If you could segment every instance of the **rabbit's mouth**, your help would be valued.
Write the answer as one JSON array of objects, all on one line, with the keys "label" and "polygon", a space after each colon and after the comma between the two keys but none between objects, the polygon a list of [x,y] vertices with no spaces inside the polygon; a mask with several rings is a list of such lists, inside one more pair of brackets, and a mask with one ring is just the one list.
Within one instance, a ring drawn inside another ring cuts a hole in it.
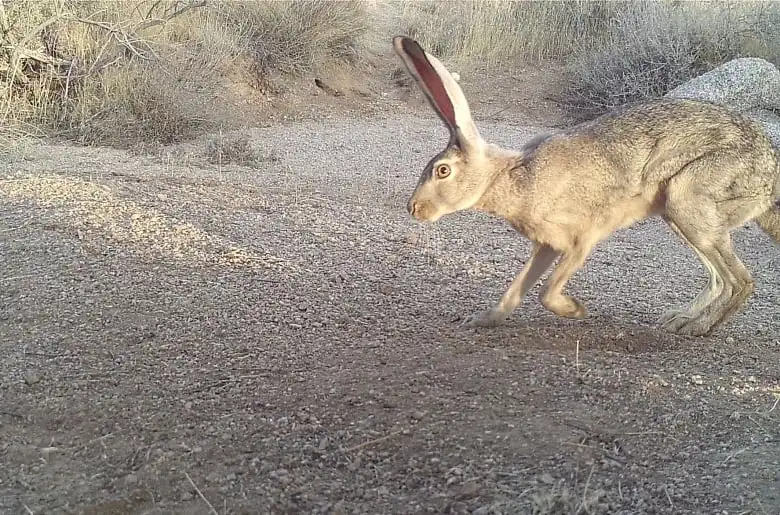
[{"label": "rabbit's mouth", "polygon": [[416,200],[412,197],[407,206],[407,210],[412,217],[421,222],[427,222],[431,223],[435,222],[445,214],[441,209],[429,202]]}]

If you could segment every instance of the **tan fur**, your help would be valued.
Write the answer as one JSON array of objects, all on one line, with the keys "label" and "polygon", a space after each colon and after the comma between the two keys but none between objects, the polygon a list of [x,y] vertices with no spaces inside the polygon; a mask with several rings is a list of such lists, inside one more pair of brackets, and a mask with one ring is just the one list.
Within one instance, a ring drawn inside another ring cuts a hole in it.
[{"label": "tan fur", "polygon": [[[419,220],[434,221],[446,214],[465,209],[478,209],[506,219],[513,227],[535,243],[530,260],[494,307],[467,320],[470,326],[498,325],[517,307],[528,290],[557,259],[561,259],[540,292],[543,306],[562,317],[584,318],[586,309],[579,301],[562,293],[568,280],[582,266],[593,247],[616,230],[651,216],[660,216],[694,250],[710,275],[707,287],[688,307],[666,313],[661,320],[662,327],[679,334],[706,335],[740,309],[753,289],[753,280],[732,249],[729,231],[755,218],[764,230],[780,242],[780,210],[773,204],[778,198],[779,162],[770,142],[759,125],[721,106],[689,100],[662,99],[620,108],[597,119],[557,134],[536,137],[517,153],[486,144],[467,154],[453,144],[429,162],[408,205],[411,213]],[[453,172],[447,179],[437,179],[433,171],[441,163],[449,164]]]},{"label": "tan fur", "polygon": [[780,242],[780,204],[763,213],[756,218],[758,225],[768,234],[777,241]]}]

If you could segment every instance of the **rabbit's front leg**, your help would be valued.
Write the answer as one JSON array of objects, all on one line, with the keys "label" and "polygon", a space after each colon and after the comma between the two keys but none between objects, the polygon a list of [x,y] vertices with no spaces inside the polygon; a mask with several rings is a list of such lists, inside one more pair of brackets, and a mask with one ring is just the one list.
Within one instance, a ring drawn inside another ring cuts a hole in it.
[{"label": "rabbit's front leg", "polygon": [[563,294],[564,287],[573,274],[582,266],[592,247],[581,244],[563,255],[562,259],[553,271],[540,292],[540,300],[545,308],[559,316],[569,318],[580,319],[586,317],[586,308],[581,302],[570,296]]},{"label": "rabbit's front leg", "polygon": [[550,267],[560,253],[543,244],[534,244],[530,258],[519,274],[514,279],[497,304],[488,310],[467,317],[462,325],[469,327],[493,327],[501,324],[518,306],[528,291]]}]

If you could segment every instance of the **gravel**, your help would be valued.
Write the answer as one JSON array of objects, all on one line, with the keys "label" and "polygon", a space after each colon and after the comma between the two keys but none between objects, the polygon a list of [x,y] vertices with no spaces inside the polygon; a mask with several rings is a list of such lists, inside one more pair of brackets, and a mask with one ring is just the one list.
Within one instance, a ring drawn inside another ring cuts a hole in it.
[{"label": "gravel", "polygon": [[[561,320],[542,310],[533,292],[505,327],[480,330],[459,328],[459,319],[494,302],[526,259],[531,246],[500,221],[471,212],[450,216],[433,225],[417,225],[403,208],[424,163],[446,142],[446,133],[429,114],[354,120],[333,119],[250,130],[252,144],[280,158],[259,168],[209,165],[203,142],[166,149],[154,155],[133,155],[117,150],[49,145],[34,146],[7,161],[0,185],[0,511],[10,513],[576,513],[772,513],[780,510],[780,441],[777,399],[780,394],[780,322],[777,286],[779,248],[752,224],[734,232],[735,246],[756,279],[757,290],[743,313],[710,338],[680,338],[655,330],[653,322],[667,307],[688,301],[706,283],[695,257],[656,219],[616,234],[597,249],[569,287],[590,309],[587,320]],[[485,122],[480,125],[486,139],[519,146],[538,129]]]}]

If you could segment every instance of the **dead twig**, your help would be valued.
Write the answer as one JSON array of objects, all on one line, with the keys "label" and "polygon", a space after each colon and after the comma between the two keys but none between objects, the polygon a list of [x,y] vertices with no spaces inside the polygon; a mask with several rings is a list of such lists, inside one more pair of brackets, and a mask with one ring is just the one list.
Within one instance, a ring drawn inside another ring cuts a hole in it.
[{"label": "dead twig", "polygon": [[381,437],[371,440],[343,449],[343,452],[351,452],[362,449],[369,446],[386,441],[402,433],[403,430],[398,430],[390,433]]},{"label": "dead twig", "polygon": [[728,456],[727,457],[721,464],[721,467],[725,465],[731,460],[737,456],[747,451],[749,448],[746,447],[737,451],[736,451]]},{"label": "dead twig", "polygon": [[588,503],[587,494],[591,479],[595,468],[595,463],[591,468],[583,490],[581,506],[587,510]]},{"label": "dead twig", "polygon": [[218,515],[217,511],[200,490],[186,471],[185,470],[184,474],[187,479],[196,492],[199,496],[205,503],[208,507],[213,515]]},{"label": "dead twig", "polygon": [[16,280],[32,278],[37,276],[34,274],[28,274],[26,275],[21,275],[2,278],[0,278],[1,283],[2,282],[8,282]]}]

